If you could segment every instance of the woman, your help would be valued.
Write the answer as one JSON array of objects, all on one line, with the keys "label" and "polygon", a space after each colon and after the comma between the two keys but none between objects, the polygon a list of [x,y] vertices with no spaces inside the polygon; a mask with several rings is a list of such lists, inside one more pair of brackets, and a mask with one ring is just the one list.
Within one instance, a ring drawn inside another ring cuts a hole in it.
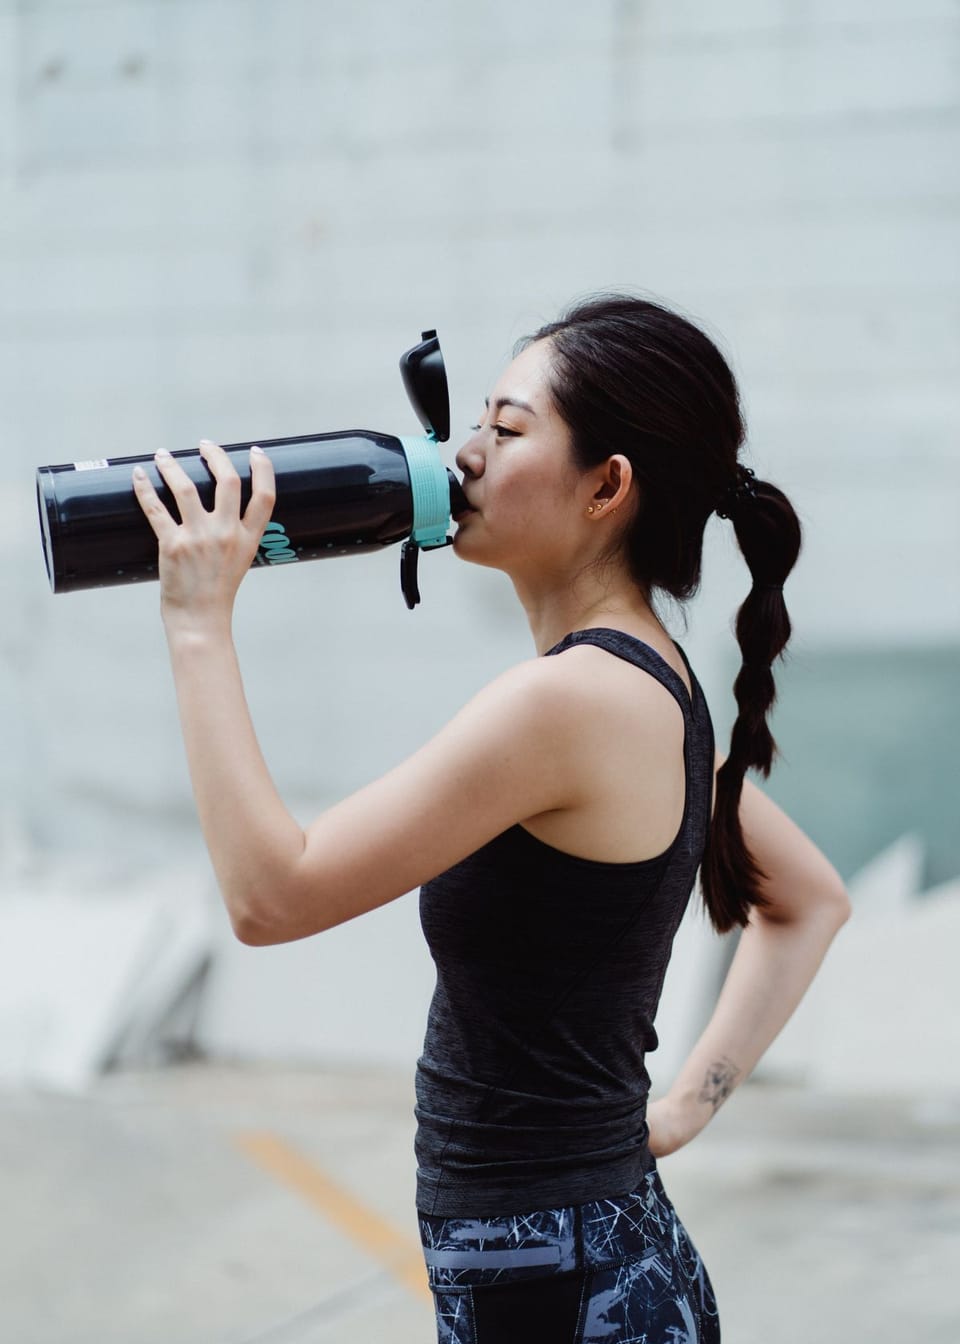
[{"label": "woman", "polygon": [[[815,845],[743,775],[750,766],[768,775],[775,747],[765,718],[775,696],[771,666],[791,634],[781,588],[800,551],[800,525],[785,495],[737,462],[744,434],[734,378],[714,344],[691,322],[650,301],[610,294],[580,304],[530,338],[502,376],[458,458],[469,508],[457,517],[456,554],[507,572],[526,611],[538,656],[497,678],[411,759],[301,829],[280,801],[253,735],[231,637],[231,605],[274,505],[273,470],[264,452],[252,450],[252,498],[241,517],[239,480],[221,448],[201,445],[218,487],[212,514],[169,454],[157,459],[182,515],[177,525],[141,471],[134,488],[159,541],[163,610],[198,813],[234,929],[241,941],[261,946],[310,936],[421,886],[421,914],[439,974],[417,1077],[417,1206],[441,1341],[458,1344],[546,1341],[717,1341],[720,1331],[709,1277],[661,1185],[655,1161],[692,1140],[750,1071],[796,1006],[849,909],[841,879]],[[735,626],[743,662],[734,686],[738,709],[727,759],[715,753],[709,712],[693,670],[655,612],[659,594],[686,600],[699,586],[704,526],[714,510],[731,520],[753,581]],[[705,904],[718,931],[743,926],[739,945],[712,1020],[667,1095],[648,1107],[644,1053],[657,1045],[653,1021],[671,946],[699,867]]]}]

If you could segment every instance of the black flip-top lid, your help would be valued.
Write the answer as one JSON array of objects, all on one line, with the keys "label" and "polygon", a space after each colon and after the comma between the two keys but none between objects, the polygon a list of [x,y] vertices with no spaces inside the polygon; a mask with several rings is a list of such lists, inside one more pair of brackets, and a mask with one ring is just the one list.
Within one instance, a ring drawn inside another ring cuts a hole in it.
[{"label": "black flip-top lid", "polygon": [[436,330],[423,331],[421,342],[403,354],[400,360],[400,368],[407,395],[423,428],[439,442],[447,441],[450,434],[450,412],[448,386],[443,359]]}]

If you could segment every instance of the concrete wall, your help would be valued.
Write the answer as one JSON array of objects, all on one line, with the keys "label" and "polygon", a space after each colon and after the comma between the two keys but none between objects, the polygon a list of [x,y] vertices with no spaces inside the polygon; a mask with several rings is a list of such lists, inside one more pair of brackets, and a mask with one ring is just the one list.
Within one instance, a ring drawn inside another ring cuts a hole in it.
[{"label": "concrete wall", "polygon": [[[957,427],[960,408],[960,203],[960,13],[954,0],[734,0],[722,5],[671,0],[605,0],[590,6],[490,0],[459,7],[433,0],[163,0],[0,0],[0,558],[2,562],[0,798],[7,870],[96,860],[114,882],[198,851],[153,588],[51,597],[43,573],[32,493],[36,464],[360,425],[414,431],[395,360],[425,325],[439,327],[452,380],[455,446],[516,338],[580,291],[619,284],[648,289],[696,316],[723,342],[740,377],[751,431],[748,460],[791,494],[807,526],[806,554],[787,590],[798,657],[847,646],[957,645],[960,635]],[[424,606],[411,616],[401,604],[396,553],[253,575],[239,602],[238,639],[255,720],[282,792],[305,818],[411,751],[491,675],[530,651],[524,624],[500,575],[465,570],[447,553],[423,561]],[[290,1030],[286,989],[323,969],[339,1002],[379,939],[410,968],[395,992],[418,1015],[429,975],[410,902],[343,935],[346,962],[314,947],[229,956],[244,963],[221,1005],[234,1043],[259,1035],[308,1049],[310,1031]],[[710,522],[703,592],[674,631],[696,663],[722,737],[731,722],[732,621],[746,576],[725,523]]]}]

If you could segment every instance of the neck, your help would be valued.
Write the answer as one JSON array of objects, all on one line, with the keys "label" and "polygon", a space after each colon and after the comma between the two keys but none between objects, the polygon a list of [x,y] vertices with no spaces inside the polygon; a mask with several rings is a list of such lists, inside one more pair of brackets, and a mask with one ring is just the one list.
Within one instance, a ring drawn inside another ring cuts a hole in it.
[{"label": "neck", "polygon": [[585,573],[573,579],[566,577],[558,581],[533,584],[514,576],[512,580],[519,599],[525,611],[538,655],[542,655],[572,631],[607,626],[637,635],[666,632],[638,587],[628,576],[606,574],[602,578],[592,573]]}]

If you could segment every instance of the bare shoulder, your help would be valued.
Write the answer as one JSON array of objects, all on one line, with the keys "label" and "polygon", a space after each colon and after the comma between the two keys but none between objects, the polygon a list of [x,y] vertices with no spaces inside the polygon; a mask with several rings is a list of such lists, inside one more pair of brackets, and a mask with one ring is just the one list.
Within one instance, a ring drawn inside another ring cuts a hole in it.
[{"label": "bare shoulder", "polygon": [[485,686],[476,698],[506,711],[543,716],[555,715],[564,718],[577,711],[596,710],[604,704],[622,706],[628,702],[648,709],[661,709],[669,702],[676,704],[674,697],[655,677],[643,674],[641,669],[597,646],[585,644],[566,649],[561,655],[535,657],[514,665]]},{"label": "bare shoulder", "polygon": [[554,847],[592,860],[630,863],[662,853],[676,835],[683,812],[685,778],[683,757],[684,715],[674,695],[653,675],[600,647],[582,643],[544,660],[544,684],[554,717],[553,757],[558,779],[564,781],[563,799],[548,815],[531,815],[525,825],[539,838]]},{"label": "bare shoulder", "polygon": [[512,666],[481,689],[461,712],[475,713],[480,712],[496,717],[502,731],[522,725],[534,731],[553,725],[560,731],[577,710],[582,707],[589,695],[589,678],[584,667],[568,663],[557,657],[534,657]]},{"label": "bare shoulder", "polygon": [[662,682],[642,668],[596,645],[581,644],[564,651],[562,655],[541,659],[542,664],[551,665],[547,677],[558,702],[595,728],[601,722],[633,735],[640,734],[647,742],[658,741],[672,751],[683,732],[683,713],[674,695]]},{"label": "bare shoulder", "polygon": [[[562,656],[538,656],[512,666],[477,693],[450,725],[454,732],[466,723],[481,724],[504,748],[508,744],[536,753],[537,758],[556,772],[557,780],[579,781],[576,793],[589,776],[589,761],[597,759],[596,744],[604,740],[606,757],[629,737],[633,750],[659,742],[669,751],[682,734],[682,715],[672,696],[652,677],[640,675],[635,667],[594,646],[583,645],[564,651]],[[676,708],[675,723],[669,704]]]}]

